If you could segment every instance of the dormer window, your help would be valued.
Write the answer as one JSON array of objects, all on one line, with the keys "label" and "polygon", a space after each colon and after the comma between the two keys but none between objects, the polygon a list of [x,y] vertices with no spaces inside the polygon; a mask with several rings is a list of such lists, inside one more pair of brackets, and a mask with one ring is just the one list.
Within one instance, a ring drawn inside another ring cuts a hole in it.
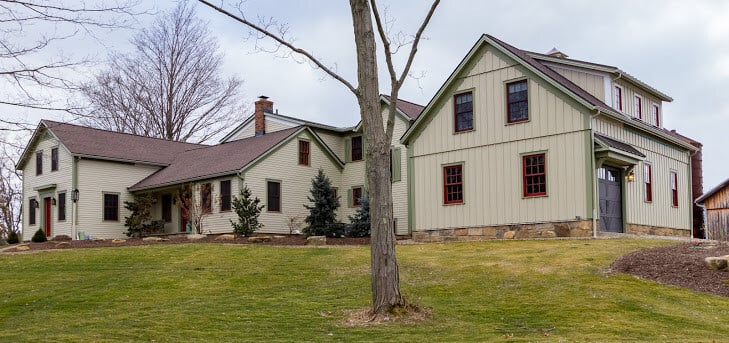
[{"label": "dormer window", "polygon": [[643,119],[642,114],[642,99],[641,97],[636,95],[634,101],[634,116],[642,120]]},{"label": "dormer window", "polygon": [[622,112],[623,110],[623,106],[622,89],[621,87],[616,85],[614,88],[614,105],[617,110]]},{"label": "dormer window", "polygon": [[654,104],[652,106],[652,116],[654,121],[654,125],[658,127],[660,127],[660,110],[658,105]]}]

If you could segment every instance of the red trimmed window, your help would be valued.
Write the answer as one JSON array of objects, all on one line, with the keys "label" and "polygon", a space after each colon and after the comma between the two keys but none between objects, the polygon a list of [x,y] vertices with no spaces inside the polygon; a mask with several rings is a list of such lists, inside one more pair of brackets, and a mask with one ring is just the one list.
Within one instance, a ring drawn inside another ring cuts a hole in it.
[{"label": "red trimmed window", "polygon": [[537,154],[533,155],[523,156],[523,197],[542,196],[547,195],[546,186],[546,163],[545,154]]},{"label": "red trimmed window", "polygon": [[356,136],[351,138],[351,160],[354,161],[360,161],[362,160],[363,152],[363,145],[362,136]]},{"label": "red trimmed window", "polygon": [[638,96],[635,96],[635,105],[634,103],[635,109],[634,107],[635,116],[639,118],[640,119],[642,119],[642,98]]},{"label": "red trimmed window", "polygon": [[58,155],[58,148],[52,148],[51,153],[51,171],[57,171],[59,166]]},{"label": "red trimmed window", "polygon": [[645,163],[644,166],[644,185],[645,183],[644,192],[644,200],[647,202],[652,202],[652,166],[649,164]]},{"label": "red trimmed window", "polygon": [[619,86],[615,86],[614,91],[614,95],[615,99],[614,100],[616,109],[620,111],[624,110],[623,109],[622,96],[622,90]]},{"label": "red trimmed window", "polygon": [[660,111],[658,105],[653,105],[652,108],[652,113],[655,125],[655,126],[660,127]]},{"label": "red trimmed window", "polygon": [[119,221],[119,194],[103,194],[103,221]]},{"label": "red trimmed window", "polygon": [[466,92],[454,96],[454,114],[455,132],[460,132],[473,130],[473,97],[472,92]]},{"label": "red trimmed window", "polygon": [[677,177],[677,173],[671,170],[670,175],[670,180],[672,199],[672,206],[676,207],[679,205],[678,196]]},{"label": "red trimmed window", "polygon": [[444,181],[444,204],[458,204],[463,203],[463,180],[462,165],[445,166],[443,169]]},{"label": "red trimmed window", "polygon": [[36,175],[40,175],[42,174],[43,164],[43,154],[42,150],[36,153]]},{"label": "red trimmed window", "polygon": [[352,188],[352,205],[356,207],[362,205],[361,200],[363,196],[361,187],[355,187],[357,188]]},{"label": "red trimmed window", "polygon": [[281,212],[281,187],[280,182],[268,181],[267,184],[267,208],[268,212]]},{"label": "red trimmed window", "polygon": [[528,107],[528,99],[527,80],[522,80],[507,84],[507,119],[508,123],[515,123],[529,120]]},{"label": "red trimmed window", "polygon": [[300,140],[299,143],[299,165],[308,166],[309,166],[310,162],[310,143],[307,141]]}]

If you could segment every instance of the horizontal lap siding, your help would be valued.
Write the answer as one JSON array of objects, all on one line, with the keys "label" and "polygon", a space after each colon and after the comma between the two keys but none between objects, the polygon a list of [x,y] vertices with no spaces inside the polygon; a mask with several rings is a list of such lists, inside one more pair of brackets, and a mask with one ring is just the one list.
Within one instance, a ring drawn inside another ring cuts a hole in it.
[{"label": "horizontal lap siding", "polygon": [[[651,138],[648,134],[636,132],[637,130],[624,128],[623,124],[607,118],[594,118],[593,125],[595,132],[601,133],[630,144],[646,155],[645,161],[651,164],[653,180],[652,184],[653,192],[653,200],[649,203],[644,201],[644,162],[639,163],[635,168],[635,182],[625,182],[625,214],[627,223],[663,227],[686,229],[691,227],[690,213],[691,209],[691,199],[689,183],[689,176],[690,159],[687,153],[671,146],[667,142],[662,142],[657,138]],[[677,171],[679,207],[672,207],[672,194],[670,186],[670,171]]]},{"label": "horizontal lap siding", "polygon": [[344,146],[343,137],[337,134],[333,134],[323,130],[316,130],[317,135],[321,138],[324,143],[334,152],[341,161],[345,161]]},{"label": "horizontal lap siding", "polygon": [[[298,165],[298,139],[294,138],[249,170],[245,171],[244,178],[245,182],[251,190],[253,194],[262,200],[262,204],[266,205],[266,183],[268,179],[281,181],[281,212],[270,212],[264,208],[259,220],[265,225],[260,232],[268,233],[289,234],[287,219],[294,217],[298,217],[302,223],[309,212],[303,205],[310,204],[307,198],[310,194],[311,180],[318,174],[318,169],[322,168],[324,172],[330,179],[335,186],[341,184],[342,176],[337,167],[314,141],[308,133],[302,133],[299,137],[310,140],[311,161],[310,166],[304,166]],[[337,214],[339,220],[346,220],[346,191],[339,188],[341,206]]]},{"label": "horizontal lap siding", "polygon": [[[586,116],[582,107],[547,83],[491,47],[480,50],[481,58],[465,68],[462,76],[454,81],[446,95],[436,101],[430,120],[413,142],[413,198],[416,230],[572,220],[577,216],[591,218],[587,200],[590,189],[588,182],[586,135],[588,131]],[[523,198],[522,153],[545,152],[547,156],[547,197]],[[506,97],[505,82],[524,77],[528,78],[529,122],[508,125],[506,121]],[[464,205],[443,205],[443,164],[464,162]],[[472,89],[474,102],[474,131],[454,135],[453,108],[453,94]]]},{"label": "horizontal lap siding", "polygon": [[[209,234],[229,233],[234,230],[229,220],[237,221],[237,215],[234,211],[231,205],[231,210],[225,211],[220,210],[221,203],[220,198],[220,181],[231,180],[231,202],[234,197],[239,197],[239,179],[237,175],[230,175],[228,176],[211,179],[194,183],[194,190],[195,202],[199,204],[201,200],[200,195],[201,184],[211,183],[212,212],[203,216],[202,220],[203,234]],[[261,204],[265,204],[265,195],[259,194],[253,194],[253,198],[257,197],[261,200]],[[179,218],[175,218],[175,211],[173,211],[173,220],[179,220]]]},{"label": "horizontal lap siding", "polygon": [[[139,165],[97,160],[81,159],[78,163],[78,186],[79,190],[78,213],[78,230],[99,238],[110,238],[125,237],[126,228],[124,224],[124,218],[130,215],[129,211],[124,208],[124,201],[133,201],[133,195],[127,191],[127,187],[135,184],[146,177],[157,171],[159,167],[143,165]],[[119,194],[119,221],[103,221],[103,196],[105,192]]]},{"label": "horizontal lap siding", "polygon": [[[60,145],[57,139],[48,135],[40,141],[28,160],[23,171],[23,219],[22,223],[23,229],[23,239],[29,240],[36,231],[43,226],[43,200],[40,196],[51,196],[57,199],[60,192],[66,192],[66,221],[58,221],[58,205],[50,207],[52,219],[51,226],[52,230],[51,235],[71,235],[72,203],[71,198],[73,157],[64,146]],[[35,198],[41,204],[36,210],[36,224],[31,226],[28,220],[29,211],[27,210],[31,196]],[[58,171],[51,171],[51,149],[58,147],[59,158]],[[36,151],[43,151],[43,171],[42,175],[36,175]],[[55,189],[44,190],[41,194],[33,188],[49,184],[57,184]]]}]

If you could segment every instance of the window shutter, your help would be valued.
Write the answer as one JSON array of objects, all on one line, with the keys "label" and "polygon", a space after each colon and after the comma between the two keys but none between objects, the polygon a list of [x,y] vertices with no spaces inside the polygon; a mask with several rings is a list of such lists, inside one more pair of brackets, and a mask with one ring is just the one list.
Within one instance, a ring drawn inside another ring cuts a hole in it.
[{"label": "window shutter", "polygon": [[366,160],[367,145],[367,141],[365,138],[364,134],[363,133],[361,137],[362,141],[362,159],[363,161]]},{"label": "window shutter", "polygon": [[347,206],[351,208],[352,207],[353,207],[352,197],[353,197],[352,193],[352,189],[351,188],[347,190]]},{"label": "window shutter", "polygon": [[351,140],[350,138],[346,138],[345,141],[345,162],[351,162]]},{"label": "window shutter", "polygon": [[401,148],[397,147],[397,148],[392,149],[391,153],[392,163],[392,182],[401,181]]}]

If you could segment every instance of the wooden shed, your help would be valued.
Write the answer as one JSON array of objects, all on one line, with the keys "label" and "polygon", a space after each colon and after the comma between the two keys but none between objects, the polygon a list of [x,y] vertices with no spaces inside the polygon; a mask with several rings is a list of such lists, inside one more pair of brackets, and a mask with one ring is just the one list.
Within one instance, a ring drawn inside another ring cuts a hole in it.
[{"label": "wooden shed", "polygon": [[704,207],[706,214],[706,232],[709,239],[729,241],[729,178],[723,182],[698,198],[695,203]]}]

